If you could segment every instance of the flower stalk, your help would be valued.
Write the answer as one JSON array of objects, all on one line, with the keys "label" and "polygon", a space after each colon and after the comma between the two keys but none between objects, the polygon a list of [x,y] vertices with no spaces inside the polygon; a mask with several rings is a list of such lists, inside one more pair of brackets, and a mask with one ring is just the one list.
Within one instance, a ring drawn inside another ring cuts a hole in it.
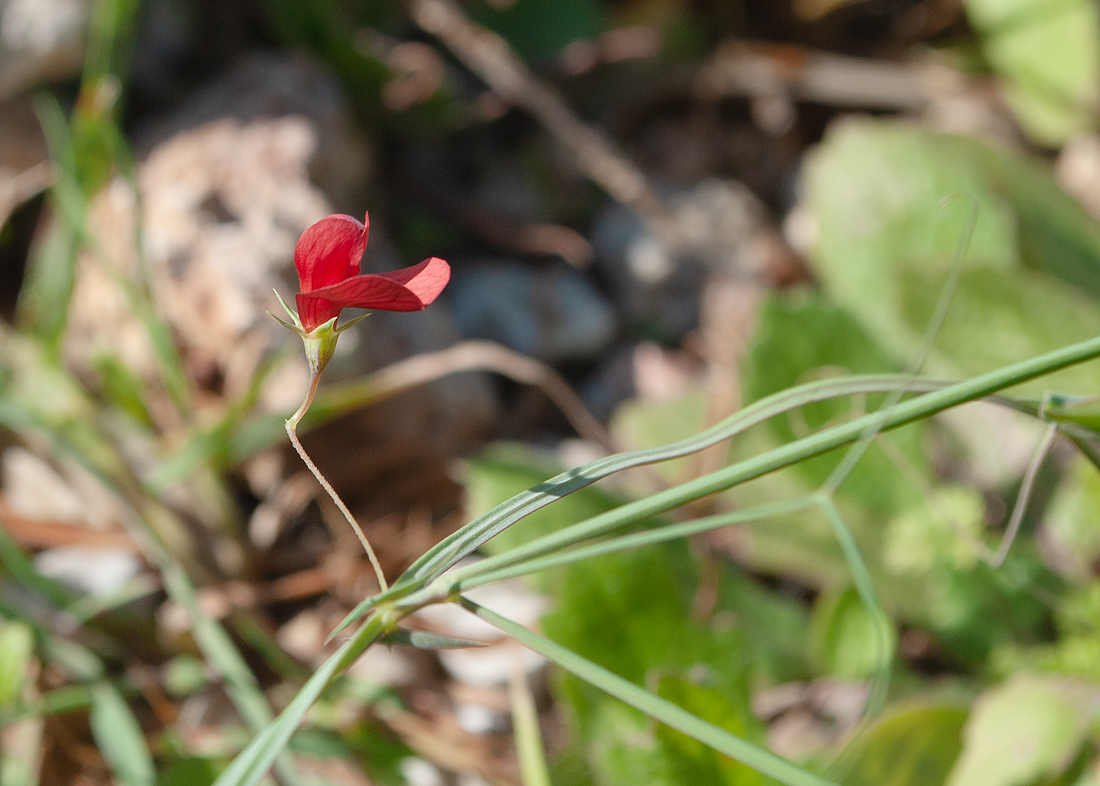
[{"label": "flower stalk", "polygon": [[339,334],[362,319],[363,315],[337,326],[342,309],[350,307],[404,312],[422,310],[438,297],[450,278],[450,267],[441,259],[432,257],[415,266],[383,274],[359,275],[360,260],[367,242],[369,219],[363,223],[345,214],[324,217],[309,227],[300,238],[295,250],[295,265],[299,274],[300,292],[295,295],[297,311],[290,308],[277,291],[275,295],[292,322],[270,315],[302,338],[310,374],[309,386],[303,402],[285,423],[290,442],[304,463],[350,525],[367,554],[382,592],[389,589],[380,561],[365,534],[346,505],[306,452],[297,434],[297,426],[308,411],[317,392],[322,372],[334,355]]}]

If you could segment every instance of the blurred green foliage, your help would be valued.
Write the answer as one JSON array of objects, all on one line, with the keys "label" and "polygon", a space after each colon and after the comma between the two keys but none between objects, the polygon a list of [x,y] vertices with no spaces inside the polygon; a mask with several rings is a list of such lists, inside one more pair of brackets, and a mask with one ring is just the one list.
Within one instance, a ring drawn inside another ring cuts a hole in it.
[{"label": "blurred green foliage", "polygon": [[[73,101],[42,95],[35,104],[58,173],[28,266],[16,327],[0,329],[0,423],[59,462],[79,466],[116,492],[171,598],[192,616],[193,630],[166,643],[165,686],[174,699],[225,686],[244,722],[224,725],[217,749],[197,752],[171,728],[154,733],[127,670],[128,645],[154,646],[155,631],[120,633],[96,620],[150,594],[147,587],[81,605],[69,590],[43,578],[14,541],[0,531],[0,720],[13,726],[80,709],[113,779],[126,786],[211,783],[233,755],[271,716],[257,674],[270,674],[291,690],[307,672],[248,617],[218,621],[202,612],[188,577],[208,573],[164,495],[174,492],[214,501],[220,545],[231,550],[240,512],[228,473],[281,432],[277,421],[249,421],[264,375],[243,399],[200,421],[173,337],[156,311],[143,273],[124,284],[156,355],[160,379],[188,432],[178,450],[135,473],[126,451],[158,440],[145,382],[110,352],[95,358],[95,380],[77,379],[60,361],[77,256],[98,248],[85,223],[90,200],[115,173],[135,184],[135,166],[121,122],[140,3],[130,0],[94,2],[86,64]],[[1056,459],[1005,565],[985,561],[1001,534],[989,513],[1011,505],[1020,468],[1002,455],[1031,438],[1029,432],[969,416],[918,424],[878,438],[834,497],[884,602],[896,650],[888,709],[854,729],[817,716],[802,763],[854,786],[1093,786],[1096,782],[1100,680],[1100,474],[1089,459]],[[1049,161],[971,137],[934,132],[896,119],[841,119],[806,157],[804,208],[817,232],[808,258],[818,286],[766,296],[736,382],[746,404],[818,376],[903,371],[920,345],[941,289],[973,222],[957,292],[924,371],[932,376],[963,379],[1100,333],[1100,226],[1055,182]],[[741,528],[730,540],[679,542],[603,557],[540,575],[536,586],[555,600],[541,625],[553,640],[746,740],[766,745],[770,729],[752,699],[786,685],[862,685],[876,678],[875,624],[828,522],[814,509]],[[964,0],[974,39],[1029,140],[1050,149],[1096,129],[1100,96],[1100,18],[1090,0]],[[391,43],[425,39],[391,0],[264,0],[262,10],[277,45],[309,52],[337,75],[370,135],[437,139],[465,133],[474,115],[463,92],[445,78],[432,98],[399,113],[386,108],[383,89],[393,75],[383,52],[356,35],[368,27]],[[557,675],[552,686],[571,732],[553,761],[555,782],[566,784],[768,784],[769,779],[626,706],[576,677]],[[531,67],[549,70],[572,42],[592,41],[621,24],[650,24],[661,32],[663,65],[702,62],[713,34],[741,28],[744,5],[590,0],[520,0],[468,3],[470,17],[501,35]],[[403,783],[402,761],[416,753],[375,720],[343,723],[349,705],[404,709],[396,693],[349,678],[332,685],[291,747],[296,755],[356,762],[379,784]],[[667,402],[627,401],[614,415],[611,428],[620,441],[644,448],[691,436],[708,424],[708,393],[699,386]],[[463,481],[473,516],[556,473],[554,461],[529,448],[508,444],[468,461]],[[645,494],[654,479],[632,476],[616,489],[589,487],[529,517],[487,545],[496,554]],[[815,403],[736,438],[724,458],[741,459],[883,406],[882,395]],[[736,508],[814,492],[838,466],[839,450],[735,489],[703,504]],[[1100,372],[1093,363],[1027,384],[1019,393],[1036,398],[1053,389],[1070,394],[1051,401],[1050,416],[1095,431]],[[402,241],[420,257],[464,237],[425,212],[403,216]],[[577,225],[591,219],[598,200],[545,199]],[[552,157],[541,142],[517,145],[548,189]],[[691,478],[701,464],[693,456],[654,468],[662,484]],[[31,768],[4,750],[5,782],[34,782]],[[36,695],[42,666],[67,685]],[[282,782],[301,783],[293,768],[281,767]]]}]

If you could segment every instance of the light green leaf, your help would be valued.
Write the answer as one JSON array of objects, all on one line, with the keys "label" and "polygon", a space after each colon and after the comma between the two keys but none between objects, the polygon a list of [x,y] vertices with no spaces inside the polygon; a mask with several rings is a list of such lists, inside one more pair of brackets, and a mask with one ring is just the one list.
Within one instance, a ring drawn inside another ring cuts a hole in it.
[{"label": "light green leaf", "polygon": [[1024,129],[1038,142],[1054,146],[1064,143],[1074,135],[1094,128],[1100,96],[1100,14],[1094,0],[964,0],[967,15],[981,36],[983,51],[1005,84],[1007,99]]},{"label": "light green leaf", "polygon": [[1016,786],[1030,783],[1041,777],[1058,776],[1069,765],[1084,741],[1093,711],[1086,709],[1097,702],[1097,690],[1068,680],[1021,674],[985,694],[976,702],[965,728],[963,750],[947,781],[949,786]]},{"label": "light green leaf", "polygon": [[[637,399],[627,400],[615,410],[610,425],[612,433],[623,444],[641,448],[657,447],[690,437],[705,428],[708,404],[704,390],[694,389],[670,400],[648,401]],[[699,462],[690,457],[661,463],[653,468],[670,483],[683,480],[692,467],[699,467]]]},{"label": "light green leaf", "polygon": [[100,750],[119,782],[124,786],[153,786],[155,782],[155,769],[139,725],[127,704],[112,686],[107,683],[101,683],[94,688],[90,724],[92,733]]},{"label": "light green leaf", "polygon": [[963,570],[971,569],[979,559],[980,535],[984,528],[984,502],[978,490],[962,486],[944,486],[936,490],[933,497],[915,506],[888,524],[884,546],[884,562],[895,573],[924,577],[938,565],[945,564]]},{"label": "light green leaf", "polygon": [[[934,133],[894,123],[859,120],[836,124],[806,164],[807,203],[819,230],[811,261],[829,294],[849,310],[891,355],[907,360],[915,355],[959,242],[972,215],[965,199],[937,209],[943,198],[961,193],[972,197],[977,211],[975,228],[956,296],[926,368],[932,376],[963,378],[1095,334],[1100,328],[1100,307],[1084,293],[1100,294],[1100,227],[1057,187],[1046,166],[968,138]],[[1100,372],[1094,367],[1083,367],[1029,386],[1035,392],[1053,388],[1092,393],[1100,387]],[[1038,319],[1035,315],[1057,313],[1059,319]]]},{"label": "light green leaf", "polygon": [[853,681],[863,680],[873,676],[878,665],[879,656],[874,623],[856,592],[851,588],[838,593],[822,593],[815,604],[811,621],[811,651],[815,662],[821,673]]},{"label": "light green leaf", "polygon": [[15,619],[0,622],[0,707],[13,704],[21,699],[23,686],[26,682],[27,670],[34,652],[34,638],[32,629],[24,622]]}]

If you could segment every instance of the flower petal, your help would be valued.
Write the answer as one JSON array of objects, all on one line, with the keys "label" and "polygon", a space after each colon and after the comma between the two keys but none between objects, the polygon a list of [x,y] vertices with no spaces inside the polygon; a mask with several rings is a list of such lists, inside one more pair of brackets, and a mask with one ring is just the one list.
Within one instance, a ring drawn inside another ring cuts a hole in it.
[{"label": "flower petal", "polygon": [[365,219],[366,223],[361,223],[351,216],[338,214],[324,217],[305,230],[295,248],[294,260],[299,275],[301,292],[306,293],[335,284],[358,275],[360,267],[359,263],[366,247],[369,231],[369,214]]},{"label": "flower petal", "polygon": [[438,297],[450,279],[450,267],[444,260],[432,257],[415,266],[387,273],[358,276],[309,292],[299,293],[296,297],[300,317],[304,328],[308,331],[338,315],[341,309],[348,307],[405,312],[422,310]]},{"label": "flower petal", "polygon": [[305,294],[298,293],[295,298],[301,323],[304,330],[309,333],[319,326],[340,314],[342,307],[329,300],[315,297],[310,294]]},{"label": "flower petal", "polygon": [[449,264],[440,258],[432,257],[417,265],[386,273],[376,274],[380,277],[399,283],[412,292],[421,300],[423,307],[434,301],[446,286],[449,281],[451,272]]}]

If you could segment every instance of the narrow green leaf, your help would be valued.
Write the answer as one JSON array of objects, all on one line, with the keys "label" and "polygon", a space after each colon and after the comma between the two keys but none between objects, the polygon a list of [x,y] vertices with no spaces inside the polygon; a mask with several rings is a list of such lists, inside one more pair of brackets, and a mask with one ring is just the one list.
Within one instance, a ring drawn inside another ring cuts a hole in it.
[{"label": "narrow green leaf", "polygon": [[522,669],[517,668],[510,682],[510,692],[512,712],[513,733],[517,754],[520,764],[520,775],[523,786],[551,786],[550,776],[546,760],[535,704]]},{"label": "narrow green leaf", "polygon": [[[680,539],[730,526],[763,520],[818,506],[815,498],[806,497],[698,519],[685,523],[664,525],[643,531],[606,539],[592,544],[580,545],[518,562],[501,568],[493,568],[490,558],[477,563],[463,572],[463,578],[448,585],[461,592],[479,586],[531,574],[540,571],[576,563],[593,558]],[[529,544],[533,551],[542,551],[536,540]]]},{"label": "narrow green leaf", "polygon": [[59,174],[49,193],[49,199],[59,218],[49,225],[42,241],[32,249],[27,272],[19,300],[19,323],[28,328],[53,348],[59,342],[66,324],[74,281],[76,259],[87,206],[76,176],[76,166],[68,124],[59,103],[50,97],[40,96],[35,99],[35,108],[50,150],[51,159],[59,166]]},{"label": "narrow green leaf", "polygon": [[0,622],[0,707],[10,706],[20,699],[27,677],[27,670],[33,656],[34,646],[33,630],[24,622],[14,619]]},{"label": "narrow green leaf", "polygon": [[885,375],[827,380],[811,383],[767,397],[747,407],[715,426],[691,438],[665,446],[617,454],[562,473],[497,507],[473,521],[429,550],[406,571],[392,589],[394,594],[411,585],[436,576],[519,519],[569,493],[622,470],[682,457],[714,445],[768,419],[806,404],[846,395],[902,389],[924,390],[924,380]]},{"label": "narrow green leaf", "polygon": [[873,646],[872,677],[871,692],[866,703],[865,716],[872,717],[880,713],[885,704],[896,637],[895,627],[886,614],[879,600],[866,564],[851,531],[832,498],[820,498],[821,505],[844,555],[858,595],[868,619]]},{"label": "narrow green leaf", "polygon": [[100,750],[118,781],[125,786],[155,786],[155,768],[139,724],[126,703],[118,693],[109,683],[101,682],[93,690],[93,702],[90,717],[91,731]]},{"label": "narrow green leaf", "polygon": [[[591,538],[610,533],[632,521],[665,512],[683,504],[856,441],[871,427],[889,430],[1059,369],[1100,356],[1100,337],[1081,343],[901,402],[885,415],[877,412],[825,430],[643,499],[632,502],[589,520],[582,528],[572,527],[568,537],[553,535],[542,540],[542,553],[571,545],[581,538]],[[555,488],[555,478],[506,503],[462,529],[451,538],[452,547],[423,562],[419,571],[409,570],[414,574],[424,572],[438,562],[450,562],[452,551],[464,556],[512,522],[503,517],[516,514],[526,506],[536,509],[552,501],[539,498]],[[555,496],[591,482],[586,472],[600,461],[566,473],[558,478],[565,478]],[[619,468],[621,455],[604,460],[598,471],[606,471],[607,464]],[[506,564],[518,550],[491,558]],[[757,403],[773,405],[772,401],[765,400]],[[667,449],[645,453],[673,452]],[[525,558],[537,555],[525,552]],[[577,486],[578,478],[586,481]]]},{"label": "narrow green leaf", "polygon": [[234,760],[215,782],[214,786],[253,786],[259,783],[285,748],[294,732],[310,709],[334,678],[356,659],[366,648],[376,641],[383,631],[383,623],[379,615],[375,615],[315,672],[278,717],[259,732],[249,745]]}]

